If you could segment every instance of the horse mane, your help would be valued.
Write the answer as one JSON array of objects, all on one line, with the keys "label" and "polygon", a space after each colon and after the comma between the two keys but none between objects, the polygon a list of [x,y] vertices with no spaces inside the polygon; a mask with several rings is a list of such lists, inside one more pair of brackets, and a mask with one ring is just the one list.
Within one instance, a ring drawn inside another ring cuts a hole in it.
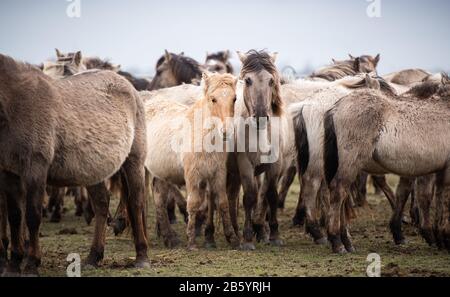
[{"label": "horse mane", "polygon": [[412,96],[421,99],[427,99],[431,97],[436,94],[439,90],[440,86],[440,83],[431,81],[427,81],[412,87],[407,93],[406,91],[405,96]]},{"label": "horse mane", "polygon": [[[371,78],[375,80],[379,83],[380,87],[380,91],[381,91],[388,94],[392,96],[397,96],[397,93],[395,89],[384,79],[382,77],[377,76]],[[340,85],[350,89],[358,89],[365,88],[367,87],[366,80],[365,78],[362,79],[355,82],[341,82]]]},{"label": "horse mane", "polygon": [[[208,89],[212,92],[218,88],[225,86],[230,86],[234,88],[236,83],[236,79],[233,75],[229,74],[220,74],[222,75],[216,74],[212,74],[208,79]],[[206,88],[205,91],[207,91]]]},{"label": "horse mane", "polygon": [[273,77],[275,82],[273,89],[273,96],[272,109],[274,114],[278,116],[283,113],[283,102],[281,96],[280,88],[281,84],[280,76],[277,69],[270,56],[266,51],[261,51],[251,50],[246,53],[247,57],[243,63],[240,77],[242,78],[248,73],[255,72],[259,72],[265,70],[269,72]]},{"label": "horse mane", "polygon": [[104,60],[103,60],[98,57],[91,57],[83,59],[83,61],[87,69],[93,69],[112,70],[116,70],[116,68],[108,59]]},{"label": "horse mane", "polygon": [[313,78],[320,78],[324,79],[328,81],[334,81],[343,78],[343,77],[356,75],[359,72],[355,68],[355,60],[348,60],[344,61],[341,61],[335,64],[330,65],[323,68],[313,73],[310,77]]}]

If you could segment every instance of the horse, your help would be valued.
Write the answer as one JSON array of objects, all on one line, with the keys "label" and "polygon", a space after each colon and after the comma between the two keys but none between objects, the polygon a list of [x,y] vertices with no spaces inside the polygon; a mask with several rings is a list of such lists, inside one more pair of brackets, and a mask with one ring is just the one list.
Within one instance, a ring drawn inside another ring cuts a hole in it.
[{"label": "horse", "polygon": [[[328,208],[328,197],[329,195],[325,181],[323,167],[323,151],[322,144],[324,140],[324,130],[323,121],[325,114],[339,99],[350,94],[356,90],[364,88],[375,89],[394,94],[395,91],[384,80],[377,78],[373,78],[366,74],[364,78],[341,79],[331,84],[325,84],[322,88],[315,91],[308,96],[302,101],[291,105],[289,110],[294,122],[295,143],[297,155],[297,166],[299,173],[299,178],[302,184],[296,211],[293,220],[294,225],[302,225],[306,217],[306,230],[313,238],[315,244],[326,244],[327,240],[320,229],[320,225],[318,221],[319,214],[317,210],[322,208],[325,213]],[[386,196],[394,209],[394,193],[387,191]],[[352,216],[351,206],[347,206],[347,209]],[[357,197],[356,191],[353,191],[353,198]],[[353,190],[355,190],[355,181],[353,181]]]},{"label": "horse", "polygon": [[59,58],[57,62],[48,61],[44,63],[43,68],[43,73],[51,77],[56,79],[63,78],[88,70],[82,62],[82,55],[80,51],[76,52],[67,56]]},{"label": "horse", "polygon": [[[361,170],[371,173],[380,174],[392,173],[406,177],[418,177],[436,173],[436,196],[437,212],[434,230],[437,243],[450,249],[449,202],[450,192],[450,144],[449,140],[450,122],[450,81],[447,76],[443,76],[442,82],[437,86],[438,90],[429,100],[420,100],[403,97],[399,99],[376,91],[355,92],[343,98],[331,109],[325,115],[324,167],[326,180],[331,194],[328,230],[328,236],[334,252],[341,253],[354,250],[347,227],[347,219],[341,208],[347,197],[347,192],[352,181]],[[421,226],[423,233],[433,233],[431,226]]]},{"label": "horse", "polygon": [[[226,120],[233,117],[236,98],[236,87],[237,79],[229,74],[211,74],[203,73],[203,97],[190,107],[171,100],[145,100],[148,134],[148,149],[156,152],[147,156],[146,165],[147,169],[153,177],[152,186],[158,219],[162,233],[166,241],[171,241],[171,233],[164,201],[168,193],[168,185],[186,185],[188,195],[187,206],[189,217],[187,229],[188,243],[188,249],[193,250],[197,249],[195,238],[195,223],[201,204],[208,198],[208,221],[205,231],[206,245],[210,247],[215,246],[214,237],[214,211],[217,206],[222,219],[225,236],[233,248],[239,247],[240,242],[231,225],[228,201],[226,194],[226,165],[228,154],[223,149],[223,137],[229,137]],[[214,142],[220,148],[209,151],[207,147],[206,141]],[[187,141],[178,149],[173,148],[173,143],[180,140]],[[207,123],[214,119],[219,123]],[[211,135],[215,136],[208,140]]]},{"label": "horse", "polygon": [[202,71],[202,66],[196,61],[182,54],[178,55],[169,52],[165,49],[165,54],[157,61],[156,68],[156,74],[150,84],[149,90],[154,90],[171,87],[183,84],[190,84],[201,79]]},{"label": "horse", "polygon": [[[227,181],[228,185],[227,191],[231,206],[231,215],[234,229],[238,233],[237,210],[239,191],[242,183],[244,194],[243,200],[245,213],[242,250],[254,250],[253,235],[256,231],[258,241],[264,240],[278,247],[284,243],[279,237],[277,214],[278,193],[277,186],[286,161],[283,157],[288,154],[288,148],[284,143],[289,143],[286,138],[290,135],[289,120],[284,111],[284,106],[280,90],[280,76],[275,63],[277,54],[251,50],[246,53],[237,52],[242,65],[240,78],[243,90],[238,92],[238,100],[236,104],[235,116],[236,120],[235,127],[237,141],[235,152],[229,160]],[[270,233],[267,241],[264,227],[267,210],[269,206],[268,214]]]},{"label": "horse", "polygon": [[[143,78],[139,78],[132,75],[131,73],[121,70],[121,65],[112,64],[109,60],[104,60],[97,57],[83,57],[81,61],[85,68],[89,70],[94,69],[105,70],[109,70],[115,72],[124,77],[134,86],[137,91],[142,91],[150,89],[150,80]],[[76,53],[63,53],[56,49],[57,62],[65,62],[69,61]]]},{"label": "horse", "polygon": [[411,86],[415,84],[423,82],[432,75],[432,74],[422,69],[407,69],[392,73],[391,73],[382,77],[388,82],[392,83],[405,86]]},{"label": "horse", "polygon": [[234,71],[233,67],[229,61],[230,55],[231,55],[229,50],[226,51],[221,51],[214,53],[208,53],[206,54],[206,58],[204,66],[207,70],[211,72],[224,73],[229,73],[233,75]]},{"label": "horse", "polygon": [[[41,261],[41,253],[39,243],[39,232],[42,214],[42,201],[47,184],[55,187],[76,186],[87,186],[96,216],[95,235],[87,261],[88,265],[99,265],[103,259],[109,198],[104,181],[120,170],[122,177],[126,180],[127,202],[135,242],[137,267],[148,267],[146,223],[143,211],[144,207],[144,165],[146,154],[146,135],[145,118],[142,101],[137,93],[128,81],[110,71],[94,71],[82,73],[63,79],[54,80],[30,65],[19,62],[0,54],[0,91],[2,95],[0,99],[0,170],[0,196],[6,197],[11,234],[11,257],[6,272],[13,274],[21,273],[21,263],[24,257],[24,247],[21,229],[22,217],[26,219],[30,240],[27,261],[23,273],[36,275]],[[26,206],[24,213],[22,205]]]},{"label": "horse", "polygon": [[308,78],[315,79],[321,79],[329,81],[333,81],[342,78],[346,76],[351,76],[355,75],[359,73],[368,73],[375,72],[378,64],[380,60],[380,54],[374,57],[369,55],[363,55],[359,57],[354,57],[351,55],[349,55],[350,60],[339,61],[333,60],[333,64],[320,69],[311,74]]}]

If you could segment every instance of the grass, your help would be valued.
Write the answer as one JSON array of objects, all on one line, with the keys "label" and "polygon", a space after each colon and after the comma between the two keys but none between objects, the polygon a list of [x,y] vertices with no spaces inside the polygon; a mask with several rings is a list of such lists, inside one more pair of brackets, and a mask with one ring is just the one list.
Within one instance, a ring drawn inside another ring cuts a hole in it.
[{"label": "grass", "polygon": [[[174,227],[183,242],[180,248],[171,250],[164,248],[161,240],[157,238],[155,230],[154,207],[150,204],[149,219],[150,248],[149,255],[152,265],[149,270],[139,270],[131,267],[134,255],[134,248],[130,233],[116,237],[108,230],[104,264],[98,269],[82,270],[82,276],[219,276],[366,276],[367,260],[368,253],[377,253],[381,256],[382,268],[381,272],[383,276],[450,276],[450,258],[448,253],[428,246],[411,226],[404,227],[408,242],[404,247],[394,245],[387,227],[390,214],[390,209],[384,197],[372,194],[368,196],[369,205],[363,209],[358,210],[358,218],[352,222],[351,231],[357,251],[353,254],[339,255],[332,254],[328,246],[316,246],[301,228],[291,228],[291,220],[298,197],[299,187],[297,183],[292,186],[288,197],[286,210],[279,214],[280,232],[286,246],[280,247],[273,247],[258,243],[256,251],[248,252],[231,250],[225,242],[221,228],[216,228],[216,239],[218,248],[214,250],[201,249],[195,252],[188,252],[185,247],[186,242],[185,225],[181,221],[181,215],[177,215],[179,221]],[[41,245],[43,252],[43,260],[40,272],[42,276],[65,276],[68,263],[66,259],[69,253],[79,253],[83,259],[87,256],[93,235],[93,226],[87,226],[82,218],[75,217],[71,199],[66,199],[67,211],[60,224],[51,224],[46,218],[41,230]],[[118,201],[112,201],[111,212]],[[390,177],[389,182],[394,185],[396,180]]]}]

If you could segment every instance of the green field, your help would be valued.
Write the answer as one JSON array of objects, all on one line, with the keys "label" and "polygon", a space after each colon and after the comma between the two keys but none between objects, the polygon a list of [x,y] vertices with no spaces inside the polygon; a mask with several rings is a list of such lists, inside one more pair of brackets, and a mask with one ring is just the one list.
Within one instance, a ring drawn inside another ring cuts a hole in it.
[{"label": "green field", "polygon": [[[161,240],[157,238],[155,230],[154,208],[150,203],[149,220],[150,247],[149,254],[152,267],[148,270],[139,270],[132,268],[134,248],[130,233],[115,237],[110,229],[108,232],[104,263],[100,269],[82,269],[82,276],[365,276],[368,263],[366,259],[369,253],[378,253],[381,257],[382,268],[381,272],[382,276],[450,276],[450,256],[448,252],[429,247],[411,226],[404,226],[408,242],[406,246],[394,246],[388,228],[390,209],[384,196],[375,196],[369,188],[368,206],[358,210],[358,218],[352,222],[351,231],[357,251],[353,254],[339,255],[332,254],[328,246],[316,246],[301,228],[291,228],[291,220],[298,196],[299,187],[297,182],[292,188],[288,197],[286,210],[279,215],[281,236],[285,243],[284,247],[273,247],[258,243],[256,251],[248,252],[231,250],[224,240],[221,228],[216,228],[217,249],[211,250],[201,249],[195,252],[189,252],[185,247],[186,240],[185,227],[179,214],[178,223],[174,226],[183,243],[179,248],[171,250],[164,248]],[[67,210],[60,224],[52,224],[45,218],[41,232],[41,244],[43,252],[43,258],[40,274],[44,276],[65,276],[68,263],[66,259],[69,253],[79,253],[83,260],[88,254],[93,233],[93,226],[87,226],[83,219],[74,216],[72,199],[66,198]],[[113,201],[111,207],[112,214],[117,201]],[[390,182],[393,186],[396,179],[390,178]]]}]

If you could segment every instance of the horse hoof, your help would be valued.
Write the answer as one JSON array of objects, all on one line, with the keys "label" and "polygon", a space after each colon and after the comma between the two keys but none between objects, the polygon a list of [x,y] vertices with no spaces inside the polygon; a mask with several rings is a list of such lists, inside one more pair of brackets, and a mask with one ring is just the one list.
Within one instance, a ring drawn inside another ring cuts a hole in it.
[{"label": "horse hoof", "polygon": [[398,239],[394,240],[395,244],[398,245],[406,245],[407,243],[406,239],[404,238],[400,238],[402,239]]},{"label": "horse hoof", "polygon": [[136,260],[134,264],[134,267],[138,269],[150,269],[151,267],[150,261],[147,259],[139,259],[141,260]]},{"label": "horse hoof", "polygon": [[346,251],[349,253],[355,253],[356,251],[356,249],[352,246],[347,246],[349,247],[345,247]]},{"label": "horse hoof", "polygon": [[332,249],[333,253],[338,254],[346,254],[347,252],[347,251],[343,245],[338,245],[340,246],[333,246]]},{"label": "horse hoof", "polygon": [[269,241],[270,245],[279,247],[284,246],[284,241],[280,239],[274,239]]},{"label": "horse hoof", "polygon": [[113,230],[116,237],[117,236],[123,233],[126,228],[126,224],[125,219],[120,218],[115,220],[110,224],[113,226]]},{"label": "horse hoof", "polygon": [[165,246],[170,249],[176,248],[180,243],[180,239],[179,241],[178,237],[175,236],[173,237],[172,238],[167,240],[166,242],[165,240]]},{"label": "horse hoof", "polygon": [[256,249],[254,244],[251,242],[246,242],[242,244],[241,249],[244,251],[252,251]]},{"label": "horse hoof", "polygon": [[299,219],[296,217],[295,216],[292,220],[292,226],[295,227],[299,227],[303,226],[303,222]]},{"label": "horse hoof", "polygon": [[404,216],[402,218],[402,223],[408,225],[412,225],[413,223],[411,219],[411,218]]},{"label": "horse hoof", "polygon": [[324,237],[314,240],[314,243],[318,245],[327,245],[328,243],[328,239],[325,237]]},{"label": "horse hoof", "polygon": [[208,249],[216,249],[217,247],[216,243],[214,242],[205,242],[205,248]]},{"label": "horse hoof", "polygon": [[191,252],[194,252],[199,250],[197,246],[195,245],[191,245],[187,247],[187,250]]},{"label": "horse hoof", "polygon": [[61,221],[61,216],[56,215],[52,215],[50,219],[50,222],[53,223],[60,223]]}]

